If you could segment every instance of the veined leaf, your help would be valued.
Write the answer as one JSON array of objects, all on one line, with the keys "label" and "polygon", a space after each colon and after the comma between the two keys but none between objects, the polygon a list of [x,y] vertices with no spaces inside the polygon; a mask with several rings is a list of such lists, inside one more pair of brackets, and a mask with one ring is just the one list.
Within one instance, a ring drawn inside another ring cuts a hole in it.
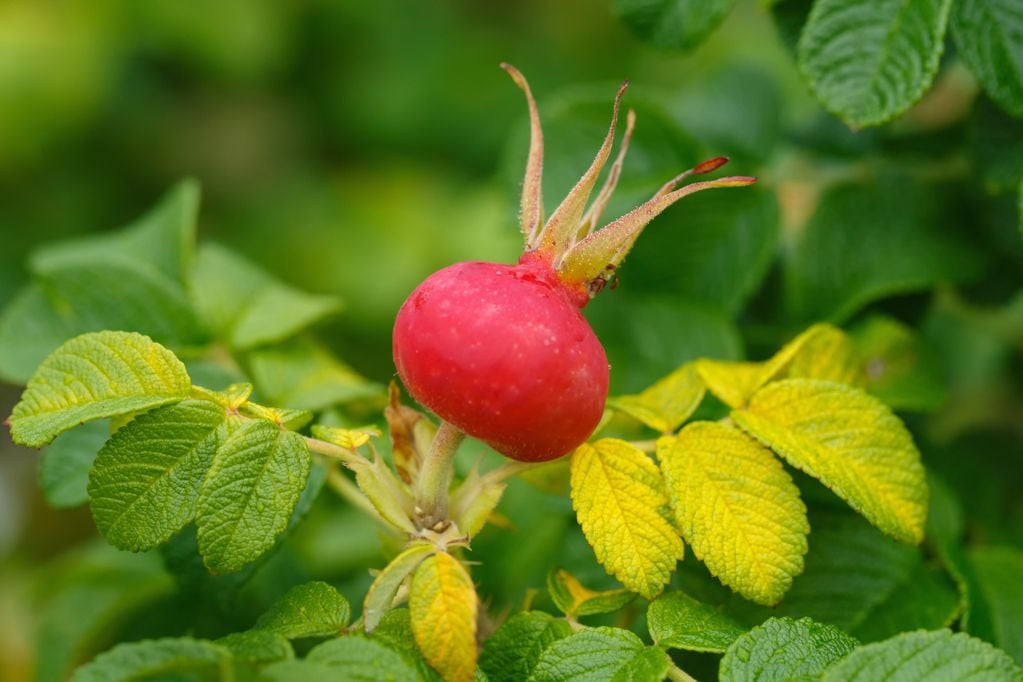
[{"label": "veined leaf", "polygon": [[92,420],[140,411],[183,400],[189,395],[191,384],[184,366],[171,352],[141,334],[123,332],[97,332],[80,336],[63,344],[36,371],[10,418],[12,438],[15,442],[32,447],[40,447],[70,428]]},{"label": "veined leaf", "polygon": [[959,55],[982,84],[986,92],[1008,112],[1018,117],[1023,117],[1023,10],[1015,0],[956,0],[952,11],[951,26]]},{"label": "veined leaf", "polygon": [[943,47],[951,0],[862,0],[853,4],[842,0],[817,0],[802,34],[798,50],[799,65],[811,88],[825,107],[852,127],[878,125],[898,116],[919,100],[930,86],[937,71]]},{"label": "veined leaf", "polygon": [[528,611],[514,614],[491,636],[484,643],[479,665],[491,682],[520,682],[529,678],[544,651],[553,643],[572,634],[572,629],[566,620],[538,611]]},{"label": "veined leaf", "polygon": [[904,542],[916,544],[922,540],[927,507],[927,484],[919,453],[903,424],[879,400],[856,389],[818,380],[788,379],[766,386],[755,395],[746,409],[734,411],[732,417],[743,429],[780,454],[791,464],[820,480],[881,530]]},{"label": "veined leaf", "polygon": [[660,646],[691,651],[722,653],[747,630],[716,608],[700,602],[681,592],[670,592],[662,595],[650,604],[647,613],[647,626],[654,642]]},{"label": "veined leaf", "polygon": [[126,682],[152,678],[159,675],[165,678],[172,675],[208,676],[215,679],[222,679],[230,674],[231,656],[227,649],[211,642],[186,638],[176,638],[123,643],[98,656],[93,661],[78,669],[72,677],[72,682]]},{"label": "veined leaf", "polygon": [[817,331],[806,341],[793,358],[787,372],[788,378],[799,378],[818,379],[861,388],[866,382],[865,372],[852,339],[843,331],[830,325],[817,325]]},{"label": "veined leaf", "polygon": [[834,328],[825,324],[815,324],[784,345],[774,356],[763,362],[738,362],[703,359],[697,360],[696,367],[698,372],[709,390],[724,403],[733,408],[743,407],[757,390],[784,373],[803,349],[820,335],[829,333]]},{"label": "veined leaf", "polygon": [[268,407],[248,401],[241,406],[239,412],[244,415],[266,420],[285,429],[297,431],[305,427],[314,418],[314,413],[308,410]]},{"label": "veined leaf", "polygon": [[278,634],[263,630],[248,630],[248,631],[232,633],[213,642],[229,650],[236,661],[258,664],[270,663],[282,660],[289,660],[294,658],[294,651],[288,639]]},{"label": "veined leaf", "polygon": [[647,598],[652,598],[660,593],[683,554],[683,544],[676,531],[661,512],[668,502],[660,472],[648,456],[636,447],[624,441],[613,439],[602,439],[590,444],[582,444],[571,456],[571,498],[581,527],[599,562],[627,588]]},{"label": "veined leaf", "polygon": [[548,592],[558,608],[568,616],[574,617],[616,612],[634,599],[635,595],[627,590],[621,589],[602,591],[591,590],[582,585],[574,576],[564,569],[555,569],[548,574],[547,583]]},{"label": "veined leaf", "polygon": [[662,680],[670,665],[670,660],[663,649],[644,646],[643,642],[632,632],[616,628],[600,627],[586,629],[554,642],[542,653],[528,682],[609,682],[620,680]]},{"label": "veined leaf", "polygon": [[369,589],[364,602],[363,616],[364,628],[367,633],[372,633],[385,613],[391,609],[399,588],[428,556],[436,551],[431,544],[417,544],[408,548],[391,561],[378,575]]},{"label": "veined leaf", "polygon": [[57,508],[73,507],[86,503],[89,499],[87,488],[89,473],[98,452],[110,436],[110,427],[106,421],[88,423],[63,434],[53,441],[42,453],[39,471],[39,480],[44,496],[50,505]]},{"label": "veined leaf", "polygon": [[223,408],[207,401],[187,400],[138,416],[118,431],[100,451],[90,474],[88,491],[97,528],[110,543],[121,549],[140,551],[151,549],[165,542],[194,518],[199,491],[217,448],[225,434],[223,430],[226,414]]},{"label": "veined leaf", "polygon": [[853,650],[859,642],[834,626],[817,623],[808,618],[793,621],[789,618],[771,618],[762,625],[741,636],[729,647],[720,663],[719,678],[722,682],[738,682],[748,680],[804,680],[815,679],[833,663]]},{"label": "veined leaf", "polygon": [[473,679],[476,667],[477,653],[476,647],[477,599],[471,577],[459,561],[445,552],[439,552],[422,562],[414,573],[410,596],[410,611],[412,628],[416,643],[426,660],[448,681],[461,682]]},{"label": "veined leaf", "polygon": [[[317,646],[309,652],[306,661],[328,667],[330,678],[349,680],[356,682],[376,682],[380,680],[399,682],[418,682],[419,678],[414,667],[404,659],[400,654],[374,639],[358,635],[350,635],[325,642]],[[303,679],[312,680],[308,677]]]},{"label": "veined leaf", "polygon": [[694,413],[705,395],[705,386],[693,363],[687,363],[639,394],[622,396],[609,401],[610,406],[627,414],[653,429],[665,433],[673,431]]},{"label": "veined leaf", "polygon": [[612,7],[615,13],[639,38],[660,48],[689,49],[696,47],[720,24],[732,9],[736,0],[614,0]]},{"label": "veined leaf", "polygon": [[332,586],[324,582],[316,581],[295,586],[277,600],[259,619],[256,624],[255,629],[276,633],[289,639],[311,637],[335,637],[340,635],[348,623],[351,613],[349,602]]},{"label": "veined leaf", "polygon": [[378,626],[374,631],[371,638],[382,643],[389,648],[401,654],[404,659],[415,667],[419,674],[419,682],[441,682],[441,678],[434,669],[430,667],[417,646],[411,625],[410,612],[409,608],[396,608],[385,613]]},{"label": "veined leaf", "polygon": [[929,682],[958,682],[964,680],[1023,680],[1023,672],[1006,653],[984,642],[963,633],[953,633],[947,629],[933,632],[920,631],[904,633],[885,641],[859,647],[826,671],[822,679],[828,682],[868,682],[882,679],[896,682],[925,679]]},{"label": "veined leaf", "polygon": [[722,423],[694,422],[676,436],[658,440],[657,452],[667,485],[668,495],[683,536],[701,561],[725,584],[749,599],[764,604],[773,604],[779,601],[791,584],[793,577],[802,572],[809,528],[805,508],[789,475],[767,449],[734,427]]},{"label": "veined leaf", "polygon": [[227,573],[237,571],[269,549],[287,526],[289,518],[305,486],[310,468],[310,453],[301,436],[261,420],[244,423],[235,429],[219,447],[199,495],[196,521],[200,551],[207,566],[213,573]]},{"label": "veined leaf", "polygon": [[207,244],[200,249],[195,272],[194,298],[196,306],[208,327],[220,338],[236,349],[245,350],[286,339],[309,326],[340,310],[340,301],[333,297],[309,294],[283,284],[262,270],[228,250],[213,244]]},{"label": "veined leaf", "polygon": [[373,438],[381,435],[380,431],[375,427],[352,429],[335,427],[317,424],[312,427],[313,436],[344,448],[353,450],[366,444]]}]

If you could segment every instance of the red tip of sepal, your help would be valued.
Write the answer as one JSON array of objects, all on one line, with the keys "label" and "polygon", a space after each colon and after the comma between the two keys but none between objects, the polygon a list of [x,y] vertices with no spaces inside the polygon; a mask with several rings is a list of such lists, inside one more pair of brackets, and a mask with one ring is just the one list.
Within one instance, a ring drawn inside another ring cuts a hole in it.
[{"label": "red tip of sepal", "polygon": [[693,174],[704,174],[712,172],[720,168],[729,162],[729,157],[724,156],[720,156],[702,162],[693,168]]}]

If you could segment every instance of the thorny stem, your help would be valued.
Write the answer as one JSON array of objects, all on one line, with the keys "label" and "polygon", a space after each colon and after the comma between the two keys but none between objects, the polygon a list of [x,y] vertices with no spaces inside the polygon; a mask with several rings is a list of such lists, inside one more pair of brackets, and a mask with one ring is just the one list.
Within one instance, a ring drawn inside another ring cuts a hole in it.
[{"label": "thorny stem", "polygon": [[422,527],[430,527],[446,519],[448,490],[452,479],[454,455],[466,434],[447,422],[442,422],[433,440],[430,452],[424,460],[415,487],[415,495],[416,513]]},{"label": "thorny stem", "polygon": [[673,682],[697,682],[697,680],[687,673],[673,664],[667,671],[667,678]]}]

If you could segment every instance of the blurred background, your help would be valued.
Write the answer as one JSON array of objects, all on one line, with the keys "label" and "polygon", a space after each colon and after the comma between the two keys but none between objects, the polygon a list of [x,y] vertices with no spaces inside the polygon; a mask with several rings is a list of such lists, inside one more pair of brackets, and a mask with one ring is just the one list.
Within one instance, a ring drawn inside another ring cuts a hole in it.
[{"label": "blurred background", "polygon": [[[851,131],[818,107],[799,76],[791,48],[811,3],[742,1],[700,47],[685,53],[649,46],[631,33],[607,2],[528,0],[514,3],[297,0],[279,3],[96,0],[73,2],[0,1],[0,307],[28,281],[27,256],[38,244],[124,226],[182,177],[202,183],[199,240],[227,245],[297,288],[340,296],[345,311],[319,328],[319,336],[359,373],[383,385],[391,378],[390,327],[400,302],[425,275],[458,259],[513,261],[521,249],[515,216],[528,135],[524,99],[498,64],[510,61],[527,76],[538,99],[547,142],[545,196],[549,212],[587,166],[606,130],[617,83],[632,81],[625,103],[638,111],[637,133],[609,219],[635,205],[676,173],[710,156],[731,155],[730,173],[761,176],[756,188],[709,192],[681,202],[651,226],[621,271],[621,286],[600,296],[586,311],[609,351],[615,393],[637,391],[690,358],[761,358],[815,319],[831,320],[863,336],[901,334],[915,368],[900,402],[930,469],[948,485],[952,506],[967,506],[967,529],[978,542],[1023,543],[1022,466],[1023,255],[1015,191],[1023,171],[1023,125],[986,100],[949,45],[935,88],[905,116],[879,129]],[[0,441],[0,679],[64,679],[70,666],[130,631],[146,635],[131,608],[166,598],[169,580],[157,558],[126,557],[98,546],[88,509],[49,510],[35,484],[38,453],[18,448]],[[573,565],[580,575],[606,581],[573,525],[568,499],[513,487],[503,512],[528,543],[508,542],[508,529],[489,530],[479,539],[480,579],[495,607],[509,608],[557,562]],[[331,579],[357,601],[386,550],[371,524],[334,499],[315,508],[287,560],[275,560],[250,587],[234,617],[242,623],[299,576]],[[138,580],[137,590],[79,581],[95,574],[116,575],[122,585]],[[7,415],[21,389],[0,383],[0,412]],[[83,623],[72,614],[109,614]]]}]

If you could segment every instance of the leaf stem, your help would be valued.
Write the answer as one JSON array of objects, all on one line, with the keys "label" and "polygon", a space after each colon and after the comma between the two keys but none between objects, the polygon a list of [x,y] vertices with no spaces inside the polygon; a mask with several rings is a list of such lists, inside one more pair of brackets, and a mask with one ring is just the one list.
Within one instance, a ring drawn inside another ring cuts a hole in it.
[{"label": "leaf stem", "polygon": [[448,422],[442,422],[433,440],[430,451],[424,460],[415,483],[415,494],[416,514],[422,527],[429,528],[446,519],[448,490],[452,479],[454,455],[466,435]]},{"label": "leaf stem", "polygon": [[675,665],[672,665],[667,672],[667,678],[673,682],[697,682],[697,680],[687,673]]}]

